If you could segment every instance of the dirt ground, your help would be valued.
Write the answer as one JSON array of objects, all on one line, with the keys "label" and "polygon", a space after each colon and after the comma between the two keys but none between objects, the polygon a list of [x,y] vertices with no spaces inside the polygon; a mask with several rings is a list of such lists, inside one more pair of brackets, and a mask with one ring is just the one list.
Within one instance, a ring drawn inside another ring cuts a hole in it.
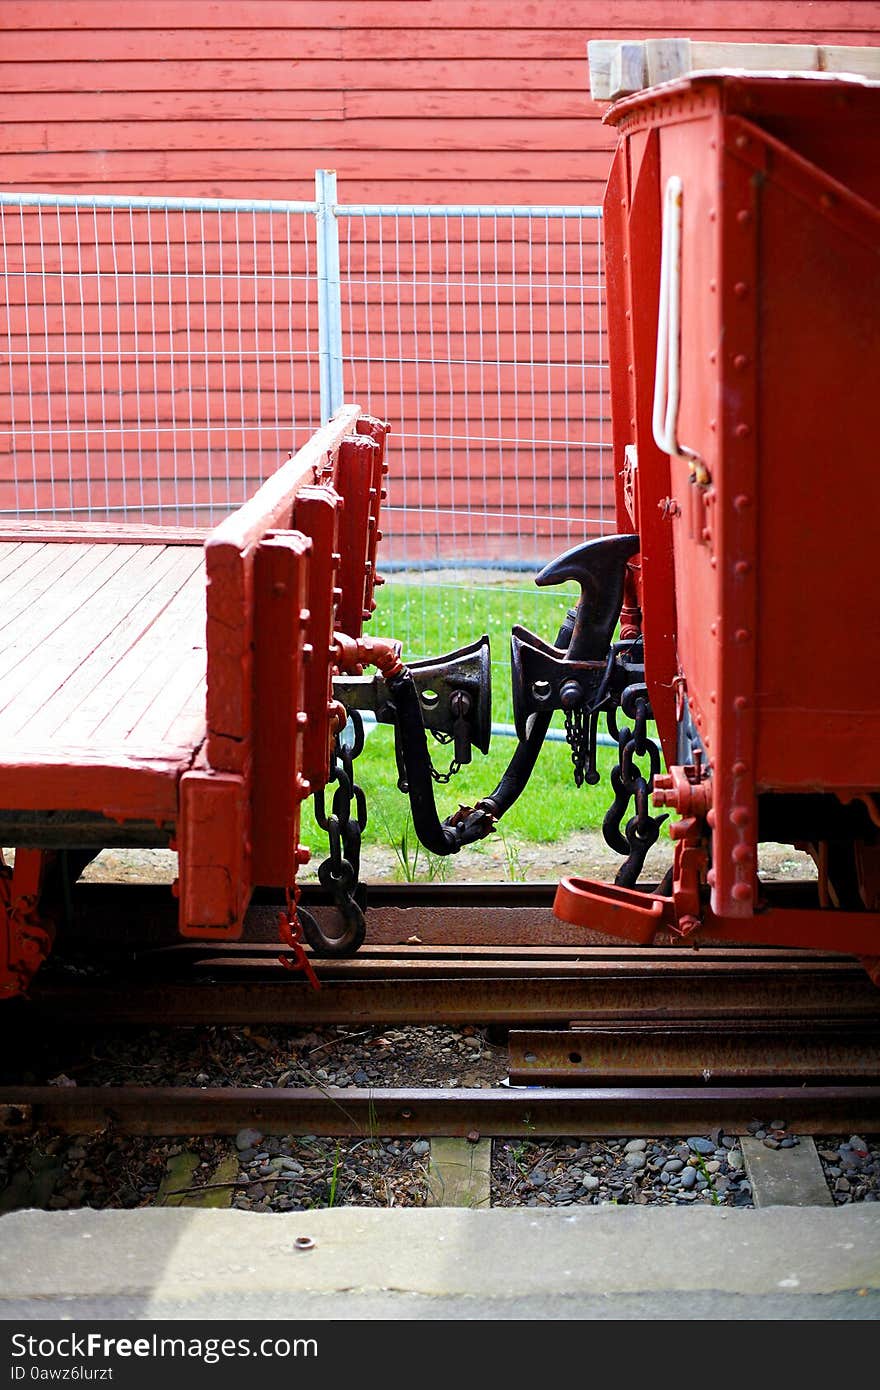
[{"label": "dirt ground", "polygon": [[[424,870],[417,873],[417,881],[447,882],[554,883],[561,877],[574,874],[611,882],[622,860],[595,831],[585,831],[545,844],[493,837],[443,861],[425,862]],[[88,881],[172,882],[176,874],[176,854],[161,850],[106,850],[86,870],[83,877]],[[758,861],[762,878],[815,878],[815,868],[808,856],[788,846],[762,845]],[[364,846],[360,872],[365,883],[402,881],[402,868],[392,848],[385,846]],[[648,881],[659,881],[672,859],[672,844],[662,839],[649,854],[643,877]],[[303,871],[302,882],[314,881],[324,848],[315,844],[311,863]]]}]

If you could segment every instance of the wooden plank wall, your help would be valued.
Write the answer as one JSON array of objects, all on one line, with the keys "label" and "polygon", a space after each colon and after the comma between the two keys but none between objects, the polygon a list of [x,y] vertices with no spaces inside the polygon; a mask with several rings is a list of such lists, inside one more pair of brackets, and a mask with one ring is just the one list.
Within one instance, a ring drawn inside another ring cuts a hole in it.
[{"label": "wooden plank wall", "polygon": [[[863,0],[568,0],[273,0],[5,0],[0,9],[0,186],[51,191],[312,199],[315,167],[336,168],[342,202],[588,204],[601,202],[613,139],[588,95],[587,40],[684,34],[708,40],[876,44],[880,6]],[[467,312],[448,304],[437,251],[395,251],[387,279],[414,260],[401,308],[396,288],[376,292],[376,249],[364,252],[356,225],[342,254],[349,269],[348,395],[399,425],[389,444],[390,498],[406,508],[388,515],[392,553],[430,556],[458,552],[540,557],[578,538],[579,518],[602,516],[604,453],[592,447],[608,408],[604,382],[591,364],[600,352],[597,303],[588,303],[578,329],[574,317],[583,284],[595,287],[598,268],[595,228],[586,223],[582,245],[562,255],[558,228],[550,235],[556,250],[533,277],[531,309],[522,285],[488,259],[468,260]],[[242,403],[234,440],[222,465],[252,480],[272,466],[272,448],[258,440],[257,394],[273,440],[294,429],[289,410],[274,420],[272,390],[248,352],[204,370],[193,393],[172,346],[148,381],[133,365],[113,367],[109,381],[82,384],[82,410],[90,424],[146,421],[147,443],[137,462],[154,480],[175,469],[166,439],[195,393],[199,424],[224,420],[221,393]],[[14,460],[8,404],[0,404],[0,480],[33,473],[44,497],[50,472],[67,479],[70,498],[97,458],[107,497],[128,497],[120,452],[93,436],[90,459],[60,435]],[[192,453],[193,498],[205,499],[219,441],[202,433]],[[214,289],[206,298],[205,351],[214,362],[222,306]],[[123,319],[105,319],[103,341],[124,340],[137,315],[130,304]],[[10,340],[18,370],[33,326],[20,319]],[[118,262],[94,283],[105,307],[118,286]],[[412,360],[425,353],[429,316],[441,367]],[[62,381],[34,391],[30,395],[61,407]],[[175,332],[193,331],[193,315],[185,310]],[[568,315],[567,350],[559,314],[564,300]],[[498,364],[481,369],[472,360],[476,352]],[[471,282],[478,263],[482,308]],[[264,271],[270,238],[259,236]],[[54,504],[63,510],[65,489],[56,486]],[[435,430],[446,437],[436,449],[427,438]],[[40,293],[39,276],[28,276],[32,296]]]}]

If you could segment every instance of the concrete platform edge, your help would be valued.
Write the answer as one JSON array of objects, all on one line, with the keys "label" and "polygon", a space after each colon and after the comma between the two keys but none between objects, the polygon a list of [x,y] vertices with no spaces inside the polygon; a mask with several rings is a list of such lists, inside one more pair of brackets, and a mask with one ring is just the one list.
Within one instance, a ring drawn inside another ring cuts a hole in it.
[{"label": "concrete platform edge", "polygon": [[[27,1310],[59,1301],[93,1306],[95,1300],[136,1299],[142,1316],[159,1316],[244,1293],[246,1300],[344,1295],[353,1303],[370,1295],[416,1296],[417,1300],[505,1300],[521,1307],[529,1301],[620,1298],[623,1304],[634,1295],[684,1294],[704,1302],[716,1292],[728,1308],[736,1298],[854,1294],[876,1309],[880,1285],[880,1204],[855,1204],[841,1208],[667,1209],[604,1206],[584,1209],[326,1209],[303,1213],[268,1214],[178,1209],[121,1211],[15,1212],[0,1219],[0,1317],[28,1316]],[[293,1245],[298,1236],[312,1236],[315,1248],[302,1252]]]}]

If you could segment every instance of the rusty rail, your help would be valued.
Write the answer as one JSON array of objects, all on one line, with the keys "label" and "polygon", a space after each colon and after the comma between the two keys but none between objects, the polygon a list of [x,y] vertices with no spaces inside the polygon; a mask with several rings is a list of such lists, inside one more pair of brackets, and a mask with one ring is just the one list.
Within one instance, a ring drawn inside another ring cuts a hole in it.
[{"label": "rusty rail", "polygon": [[614,1022],[663,1023],[708,1020],[729,1026],[741,1021],[784,1019],[789,1025],[819,1024],[828,1018],[880,1022],[880,993],[859,970],[829,962],[823,967],[777,969],[764,963],[725,965],[724,961],[661,964],[568,959],[486,962],[433,961],[360,959],[319,967],[320,991],[261,960],[255,970],[236,961],[225,964],[216,958],[202,979],[149,978],[137,973],[96,984],[45,980],[37,985],[26,1009],[33,1022],[59,1025],[92,1024],[285,1024],[307,1026],[323,1024],[487,1024],[524,1025]]},{"label": "rusty rail", "polygon": [[721,1126],[731,1131],[744,1128],[752,1119],[783,1115],[790,1130],[814,1135],[837,1132],[842,1126],[870,1132],[880,1128],[880,1085],[798,1087],[777,1085],[760,1088],[746,1087],[497,1089],[479,1090],[404,1089],[377,1091],[359,1089],[287,1090],[158,1088],[89,1088],[21,1087],[0,1089],[0,1127],[9,1134],[43,1126],[69,1133],[86,1133],[107,1127],[131,1135],[232,1134],[246,1126],[258,1126],[263,1133],[356,1136],[454,1136],[475,1133],[488,1136],[525,1136],[687,1133]]}]

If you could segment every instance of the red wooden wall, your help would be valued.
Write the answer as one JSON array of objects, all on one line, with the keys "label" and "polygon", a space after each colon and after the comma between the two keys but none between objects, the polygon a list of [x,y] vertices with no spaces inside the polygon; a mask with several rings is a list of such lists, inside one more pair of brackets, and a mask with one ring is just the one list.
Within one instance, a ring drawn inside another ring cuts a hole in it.
[{"label": "red wooden wall", "polygon": [[586,44],[589,38],[680,34],[711,39],[874,43],[880,24],[880,5],[865,0],[541,0],[184,0],[4,0],[0,8],[2,186],[310,199],[315,167],[336,167],[346,201],[592,203],[600,199],[612,142],[587,91]]},{"label": "red wooden wall", "polygon": [[[342,202],[586,204],[601,202],[614,137],[601,124],[602,109],[589,100],[586,46],[589,39],[674,34],[737,41],[877,43],[880,6],[867,0],[4,0],[0,5],[0,188],[58,191],[312,199],[315,167],[336,168]],[[596,484],[571,491],[578,470],[593,477],[599,465],[596,453],[564,459],[571,477],[561,478],[560,437],[591,438],[604,408],[596,379],[589,380],[586,404],[579,380],[559,360],[560,344],[548,336],[546,378],[557,366],[560,385],[539,406],[529,450],[479,445],[465,457],[453,440],[473,429],[480,395],[475,373],[452,371],[458,390],[473,393],[464,413],[443,396],[439,411],[447,423],[449,442],[414,476],[416,450],[411,437],[404,451],[391,440],[391,494],[423,509],[390,528],[417,530],[421,554],[441,553],[455,530],[446,513],[455,496],[452,475],[463,470],[480,475],[457,500],[496,515],[519,506],[525,518],[494,523],[488,553],[543,551],[548,529],[536,514],[568,507],[596,508]],[[403,412],[412,421],[424,419],[417,397],[438,374],[401,367],[382,400],[387,364],[369,382],[377,388],[370,405],[394,421]],[[528,403],[528,381],[511,387],[488,434],[513,438],[521,433],[507,415],[511,388],[521,410]],[[534,475],[519,487],[519,499],[504,484],[519,460]],[[122,411],[136,408],[128,387],[114,378],[112,392]],[[0,409],[0,483],[11,475]],[[59,453],[32,453],[39,470],[59,469]],[[223,378],[229,393],[253,392],[250,378]],[[585,360],[596,356],[597,342],[592,317],[583,344]],[[172,359],[168,387],[180,402],[188,384],[176,377]],[[112,447],[101,456],[112,488],[117,465]],[[595,239],[584,243],[587,272],[595,276]],[[505,322],[517,314],[517,304],[505,301],[498,311]],[[166,429],[171,418],[158,398],[156,424]],[[510,342],[497,336],[494,356],[509,357]],[[577,276],[569,272],[565,295],[578,294]],[[263,459],[244,466],[243,472],[260,473]],[[92,422],[102,418],[99,410],[85,401]],[[353,308],[369,324],[373,309]],[[424,318],[420,308],[402,338]],[[146,413],[145,392],[136,407]]]}]

